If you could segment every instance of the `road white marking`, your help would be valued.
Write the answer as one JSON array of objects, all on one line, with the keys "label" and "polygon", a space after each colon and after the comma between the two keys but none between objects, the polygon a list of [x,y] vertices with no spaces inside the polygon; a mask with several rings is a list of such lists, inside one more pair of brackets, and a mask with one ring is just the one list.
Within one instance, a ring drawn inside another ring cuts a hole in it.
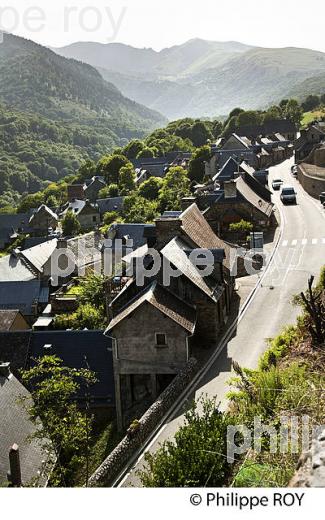
[{"label": "road white marking", "polygon": [[282,246],[285,247],[288,245],[288,240],[284,240],[282,243]]},{"label": "road white marking", "polygon": [[313,238],[315,239],[312,239],[312,245],[316,245],[318,243],[318,239],[317,238]]},{"label": "road white marking", "polygon": [[306,238],[302,239],[302,240],[301,244],[304,245],[306,245],[308,243],[308,239]]},{"label": "road white marking", "polygon": [[294,246],[296,246],[298,241],[296,238],[294,241],[293,239],[291,245]]}]

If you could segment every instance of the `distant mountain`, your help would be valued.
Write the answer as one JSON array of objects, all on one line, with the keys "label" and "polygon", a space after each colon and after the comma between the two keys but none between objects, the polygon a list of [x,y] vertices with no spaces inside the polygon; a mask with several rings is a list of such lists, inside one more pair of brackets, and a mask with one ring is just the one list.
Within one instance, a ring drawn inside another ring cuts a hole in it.
[{"label": "distant mountain", "polygon": [[239,105],[245,108],[263,108],[281,99],[305,80],[325,73],[325,54],[317,51],[294,48],[270,49],[253,47],[236,42],[216,42],[194,39],[184,44],[157,52],[151,49],[138,49],[121,44],[78,43],[56,50],[59,54],[77,59],[97,67],[105,79],[118,87],[126,96],[164,114],[172,119],[188,116],[196,117],[226,114],[235,106]]},{"label": "distant mountain", "polygon": [[62,57],[44,47],[27,40],[8,34],[4,34],[4,40],[0,47],[0,101],[22,111],[35,112],[50,119],[77,122],[83,125],[97,126],[116,135],[116,143],[122,138],[129,138],[147,131],[164,123],[165,119],[159,114],[123,96],[117,88],[103,79],[99,72],[92,66]]},{"label": "distant mountain", "polygon": [[308,95],[312,94],[321,95],[325,94],[325,72],[315,76],[309,77],[303,81],[297,84],[292,88],[289,91],[288,95],[295,97],[301,101],[305,99]]}]

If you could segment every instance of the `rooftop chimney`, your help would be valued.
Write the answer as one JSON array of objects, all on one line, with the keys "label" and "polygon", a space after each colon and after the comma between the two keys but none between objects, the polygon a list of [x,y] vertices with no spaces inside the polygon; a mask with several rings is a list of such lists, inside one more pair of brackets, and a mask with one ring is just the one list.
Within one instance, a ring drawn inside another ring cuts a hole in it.
[{"label": "rooftop chimney", "polygon": [[180,234],[182,222],[179,218],[170,216],[171,217],[167,217],[161,216],[155,220],[156,227],[157,241],[157,247],[159,248],[164,246],[171,240]]},{"label": "rooftop chimney", "polygon": [[237,194],[237,189],[236,182],[233,180],[228,181],[224,182],[224,198],[227,199],[232,198],[236,198]]},{"label": "rooftop chimney", "polygon": [[8,362],[0,362],[0,377],[3,377],[7,378],[10,376],[11,372],[10,367],[10,363]]},{"label": "rooftop chimney", "polygon": [[9,455],[10,471],[8,475],[8,479],[13,487],[21,487],[22,485],[21,469],[19,451],[19,447],[17,444],[13,444],[9,451]]}]

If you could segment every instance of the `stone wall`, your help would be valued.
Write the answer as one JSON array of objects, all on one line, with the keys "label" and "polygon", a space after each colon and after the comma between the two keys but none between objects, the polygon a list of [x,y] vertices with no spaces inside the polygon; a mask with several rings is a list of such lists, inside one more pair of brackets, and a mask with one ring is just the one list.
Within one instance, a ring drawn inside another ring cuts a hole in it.
[{"label": "stone wall", "polygon": [[325,487],[325,429],[314,439],[314,440],[309,451],[300,457],[297,470],[289,485],[291,487]]},{"label": "stone wall", "polygon": [[325,168],[321,168],[314,165],[305,163],[301,163],[298,167],[298,179],[300,183],[306,192],[313,197],[318,199],[320,194],[325,190]]},{"label": "stone wall", "polygon": [[108,487],[134,455],[137,451],[145,442],[149,435],[153,431],[160,421],[175,402],[178,397],[191,381],[198,369],[198,363],[196,359],[191,358],[184,369],[180,372],[172,382],[142,417],[139,421],[139,429],[132,435],[127,434],[119,444],[89,479],[88,484],[91,487]]}]

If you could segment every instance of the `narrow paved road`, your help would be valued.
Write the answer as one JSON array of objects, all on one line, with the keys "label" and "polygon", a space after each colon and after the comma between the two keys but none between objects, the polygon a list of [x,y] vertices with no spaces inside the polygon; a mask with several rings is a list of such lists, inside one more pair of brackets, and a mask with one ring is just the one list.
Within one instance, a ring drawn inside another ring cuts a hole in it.
[{"label": "narrow paved road", "polygon": [[[277,335],[283,326],[294,323],[299,310],[291,304],[292,296],[305,289],[309,274],[318,276],[320,269],[325,263],[325,213],[320,204],[305,193],[296,179],[291,176],[290,168],[294,161],[290,160],[270,169],[270,186],[273,179],[280,178],[288,185],[294,186],[297,192],[297,206],[283,206],[280,201],[278,191],[274,195],[274,202],[278,204],[282,216],[283,233],[273,260],[244,315],[238,324],[232,336],[226,344],[220,355],[193,389],[193,393],[187,397],[187,401],[207,393],[210,397],[217,396],[223,409],[227,404],[226,395],[229,390],[227,382],[231,374],[231,361],[236,360],[240,365],[252,368],[256,367],[259,358],[266,348],[266,339]],[[172,416],[168,423],[164,425],[146,449],[154,452],[164,440],[172,438],[184,419],[182,414],[186,406],[186,401]],[[121,482],[120,486],[137,486],[141,485],[135,471],[143,467],[143,453],[128,474]]]}]

